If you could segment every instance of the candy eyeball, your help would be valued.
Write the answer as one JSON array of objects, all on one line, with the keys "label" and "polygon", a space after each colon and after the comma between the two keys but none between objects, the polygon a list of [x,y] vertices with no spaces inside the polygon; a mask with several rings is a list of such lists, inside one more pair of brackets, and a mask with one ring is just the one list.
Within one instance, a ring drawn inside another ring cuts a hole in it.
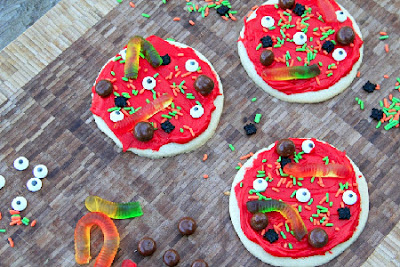
[{"label": "candy eyeball", "polygon": [[338,48],[334,50],[332,54],[334,60],[336,61],[340,61],[344,60],[347,56],[347,55],[346,51],[342,48]]},{"label": "candy eyeball", "polygon": [[257,179],[253,181],[253,187],[255,191],[259,192],[263,192],[267,189],[268,185],[268,183],[265,179],[261,178],[257,178]]},{"label": "candy eyeball", "polygon": [[20,196],[17,197],[12,200],[12,201],[11,205],[12,209],[18,211],[22,211],[26,209],[27,205],[28,204],[26,199],[24,197]]},{"label": "candy eyeball", "polygon": [[38,178],[34,177],[36,178],[33,178],[29,179],[26,185],[29,191],[34,192],[35,192],[39,191],[42,187],[42,181]]},{"label": "candy eyeball", "polygon": [[195,72],[197,71],[199,67],[199,63],[195,60],[194,59],[190,59],[186,61],[185,65],[185,69],[189,72]]},{"label": "candy eyeball", "polygon": [[274,26],[275,20],[270,16],[264,16],[263,18],[262,16],[261,23],[262,27],[269,28],[273,26]]},{"label": "candy eyeball", "polygon": [[301,188],[296,191],[296,199],[300,202],[308,202],[310,200],[311,196],[311,195],[308,189],[304,188]]},{"label": "candy eyeball", "polygon": [[335,12],[337,17],[337,19],[339,22],[343,22],[347,20],[347,16],[345,14],[342,10],[337,11]]},{"label": "candy eyeball", "polygon": [[25,157],[21,157],[23,156],[19,157],[15,160],[13,164],[15,169],[19,170],[20,171],[27,169],[29,165],[29,160]]},{"label": "candy eyeball", "polygon": [[303,152],[308,154],[312,152],[315,147],[315,145],[313,141],[311,140],[306,140],[302,142],[302,150]]},{"label": "candy eyeball", "polygon": [[151,90],[155,88],[156,86],[156,81],[153,77],[149,76],[148,76],[143,79],[142,84],[143,88],[147,90]]},{"label": "candy eyeball", "polygon": [[0,189],[2,189],[5,185],[5,180],[4,176],[0,175]]},{"label": "candy eyeball", "polygon": [[348,205],[352,205],[356,203],[358,198],[356,193],[351,190],[346,190],[343,194],[342,199],[344,203]]},{"label": "candy eyeball", "polygon": [[40,165],[36,165],[33,170],[33,173],[34,177],[41,179],[45,178],[47,176],[48,172],[48,170],[46,166],[41,164]]},{"label": "candy eyeball", "polygon": [[121,111],[117,110],[113,111],[110,114],[110,120],[114,122],[116,122],[120,121],[124,119],[124,115]]},{"label": "candy eyeball", "polygon": [[192,118],[200,118],[204,113],[204,109],[203,107],[199,105],[197,105],[193,106],[190,110],[190,114]]},{"label": "candy eyeball", "polygon": [[121,53],[119,53],[123,61],[124,60],[126,59],[126,49],[124,49],[119,52]]},{"label": "candy eyeball", "polygon": [[305,33],[301,32],[298,32],[293,35],[293,40],[296,45],[302,45],[306,43],[307,41],[307,35]]}]

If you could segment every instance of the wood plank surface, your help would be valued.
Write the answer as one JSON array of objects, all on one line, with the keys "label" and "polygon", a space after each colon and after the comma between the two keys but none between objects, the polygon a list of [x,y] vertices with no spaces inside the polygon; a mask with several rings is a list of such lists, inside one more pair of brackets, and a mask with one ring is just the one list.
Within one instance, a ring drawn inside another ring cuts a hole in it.
[{"label": "wood plank surface", "polygon": [[[331,100],[319,104],[307,105],[282,102],[264,93],[250,80],[241,65],[237,53],[236,40],[242,25],[241,18],[259,1],[251,0],[232,1],[233,9],[238,10],[238,22],[226,22],[213,13],[204,20],[197,14],[184,14],[185,1],[171,1],[164,5],[159,1],[135,1],[136,8],[132,9],[127,0],[118,6],[115,1],[63,0],[19,38],[0,52],[0,172],[7,180],[6,185],[0,192],[0,211],[3,215],[0,226],[7,229],[0,247],[0,266],[75,266],[73,234],[76,223],[87,211],[83,205],[87,195],[97,195],[113,201],[141,201],[145,216],[131,220],[115,221],[121,236],[121,244],[114,266],[120,266],[124,259],[130,258],[142,266],[161,266],[161,259],[165,249],[174,248],[181,254],[181,266],[188,266],[195,258],[203,258],[212,266],[265,266],[245,250],[232,227],[228,211],[228,197],[222,193],[229,190],[239,156],[264,147],[278,139],[289,137],[315,137],[326,141],[349,154],[367,178],[370,192],[370,215],[365,230],[355,244],[326,266],[376,266],[380,264],[388,266],[399,266],[399,244],[400,195],[397,182],[400,176],[398,165],[399,145],[399,128],[388,131],[377,129],[369,117],[371,108],[378,107],[379,100],[391,93],[399,98],[400,93],[393,90],[396,76],[400,76],[399,57],[400,1],[344,0],[340,1],[355,17],[363,33],[365,44],[364,62],[361,66],[361,75],[345,92]],[[171,158],[156,160],[141,158],[129,153],[123,153],[97,129],[90,112],[90,88],[103,64],[124,46],[131,36],[136,34],[146,36],[154,34],[188,44],[199,50],[211,61],[221,77],[226,94],[224,111],[216,134],[206,145],[192,153]],[[8,226],[10,203],[18,195],[24,195],[30,203],[22,215],[38,221],[36,227]],[[34,166],[41,163],[47,165],[50,173],[44,181],[42,190],[36,193],[28,192],[25,186]],[[177,220],[183,216],[193,216],[200,226],[194,235],[182,238],[176,228]],[[157,240],[158,248],[153,256],[144,259],[135,251],[138,242],[145,234]],[[243,133],[244,121],[251,121],[257,112],[263,115],[257,134],[249,138]],[[12,168],[13,160],[22,154],[32,162],[26,171],[19,172]],[[92,256],[98,253],[102,243],[101,231],[95,230],[92,236]],[[380,84],[382,89],[368,95],[360,88],[368,80]],[[353,100],[356,96],[364,100],[366,109],[362,112]],[[389,33],[390,39],[381,42],[378,38],[381,30]],[[7,237],[13,237],[16,247],[10,248],[6,241]],[[387,55],[384,50],[384,43],[390,43],[391,51]],[[237,148],[233,153],[227,146],[230,142]],[[174,16],[181,16],[182,22],[172,22]],[[206,162],[201,161],[204,153],[210,154]],[[191,27],[187,22],[191,18],[197,24]],[[142,17],[141,12],[152,15],[149,19]],[[211,177],[206,180],[201,177],[206,173]],[[390,79],[383,79],[384,74],[390,75]],[[256,96],[257,102],[249,101]]]}]

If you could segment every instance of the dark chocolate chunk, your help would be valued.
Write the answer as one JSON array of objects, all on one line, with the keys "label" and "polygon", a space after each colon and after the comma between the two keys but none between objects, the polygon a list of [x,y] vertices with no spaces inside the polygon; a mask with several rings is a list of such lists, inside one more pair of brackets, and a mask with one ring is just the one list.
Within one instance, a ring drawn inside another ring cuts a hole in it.
[{"label": "dark chocolate chunk", "polygon": [[162,130],[163,130],[167,133],[169,133],[176,128],[175,127],[168,119],[167,121],[166,121],[162,123],[161,122],[161,126]]},{"label": "dark chocolate chunk", "polygon": [[244,126],[244,130],[246,131],[246,135],[251,135],[256,134],[257,130],[256,126],[252,123],[250,123]]},{"label": "dark chocolate chunk", "polygon": [[326,245],[328,242],[329,241],[328,236],[325,230],[321,228],[315,228],[310,232],[309,233],[308,238],[308,242],[311,246],[316,248],[320,248]]},{"label": "dark chocolate chunk", "polygon": [[294,154],[295,150],[295,145],[292,140],[288,139],[283,139],[279,140],[276,146],[276,151],[280,156],[284,157],[288,157]]},{"label": "dark chocolate chunk", "polygon": [[274,53],[270,50],[265,50],[261,53],[260,57],[260,61],[263,66],[267,66],[271,65],[274,61]]},{"label": "dark chocolate chunk", "polygon": [[113,91],[113,86],[111,82],[107,80],[101,80],[96,83],[95,90],[98,95],[102,97],[106,97],[110,95]]},{"label": "dark chocolate chunk", "polygon": [[209,77],[205,75],[199,75],[196,79],[194,83],[195,90],[199,92],[201,95],[206,96],[210,94],[214,88],[214,81]]},{"label": "dark chocolate chunk", "polygon": [[127,106],[127,100],[126,98],[122,96],[119,96],[114,99],[115,104],[117,107],[121,107],[122,108]]},{"label": "dark chocolate chunk", "polygon": [[208,267],[207,261],[206,263],[205,261],[201,259],[199,259],[195,260],[192,264],[191,267]]},{"label": "dark chocolate chunk", "polygon": [[153,254],[155,252],[156,248],[156,243],[153,239],[148,237],[145,237],[141,239],[138,244],[138,251],[141,255],[145,256],[149,256]]},{"label": "dark chocolate chunk", "polygon": [[343,45],[348,45],[352,43],[354,41],[355,37],[355,33],[352,27],[348,26],[342,26],[338,31],[336,35],[336,38],[337,42]]},{"label": "dark chocolate chunk", "polygon": [[278,234],[272,229],[267,230],[263,237],[271,243],[276,242],[279,238]]},{"label": "dark chocolate chunk", "polygon": [[148,141],[152,139],[154,134],[154,128],[152,124],[148,122],[140,122],[136,124],[134,130],[134,135],[137,140],[144,142]]},{"label": "dark chocolate chunk", "polygon": [[170,64],[171,60],[170,56],[167,54],[163,56],[161,56],[162,60],[162,65],[166,65]]},{"label": "dark chocolate chunk", "polygon": [[371,93],[375,91],[376,85],[377,84],[374,84],[369,81],[363,86],[363,88],[366,92]]},{"label": "dark chocolate chunk", "polygon": [[296,15],[301,16],[304,14],[305,10],[305,6],[298,3],[297,2],[293,11]]},{"label": "dark chocolate chunk", "polygon": [[333,42],[331,41],[325,41],[322,46],[322,49],[326,51],[328,52],[326,53],[331,53],[334,49],[335,46]]},{"label": "dark chocolate chunk", "polygon": [[279,0],[279,7],[285,10],[287,9],[291,9],[293,8],[295,4],[295,0]]},{"label": "dark chocolate chunk", "polygon": [[340,208],[337,210],[339,215],[339,219],[344,220],[349,220],[351,216],[350,209],[346,207],[342,208]]},{"label": "dark chocolate chunk", "polygon": [[291,163],[291,159],[287,157],[281,157],[281,162],[280,162],[282,170],[286,164]]},{"label": "dark chocolate chunk", "polygon": [[216,9],[217,13],[222,16],[226,16],[224,15],[227,14],[230,9],[228,6],[222,5],[222,6]]},{"label": "dark chocolate chunk", "polygon": [[165,252],[163,256],[163,262],[168,266],[175,266],[179,263],[180,259],[180,257],[177,251],[172,249],[170,249]]},{"label": "dark chocolate chunk", "polygon": [[371,112],[371,113],[370,117],[373,118],[373,119],[378,121],[382,119],[383,117],[384,112],[383,111],[379,109],[373,108]]},{"label": "dark chocolate chunk", "polygon": [[197,225],[194,219],[190,217],[184,217],[180,219],[178,223],[178,228],[179,232],[183,235],[190,235],[194,233],[197,227]]},{"label": "dark chocolate chunk", "polygon": [[263,49],[264,48],[271,47],[273,46],[273,42],[271,37],[268,35],[263,37],[260,40],[262,44]]},{"label": "dark chocolate chunk", "polygon": [[268,224],[269,221],[267,215],[264,213],[256,212],[258,213],[253,214],[250,223],[251,228],[257,231],[260,231],[266,228]]}]

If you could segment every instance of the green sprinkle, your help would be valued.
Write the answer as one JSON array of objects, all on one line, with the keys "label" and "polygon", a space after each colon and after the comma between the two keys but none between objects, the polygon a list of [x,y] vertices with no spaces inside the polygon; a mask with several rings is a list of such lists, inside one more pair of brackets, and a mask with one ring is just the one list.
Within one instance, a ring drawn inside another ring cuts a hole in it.
[{"label": "green sprinkle", "polygon": [[281,156],[279,156],[276,162],[281,162]]},{"label": "green sprinkle", "polygon": [[283,238],[283,239],[287,239],[287,238],[284,232],[282,230],[280,233]]},{"label": "green sprinkle", "polygon": [[189,95],[187,95],[186,98],[189,99],[195,99],[195,96]]},{"label": "green sprinkle", "polygon": [[257,174],[256,177],[258,178],[262,178],[266,176],[265,174]]},{"label": "green sprinkle", "polygon": [[257,45],[256,50],[258,51],[262,46],[261,42],[260,44]]},{"label": "green sprinkle", "polygon": [[255,97],[250,100],[253,102],[254,102],[258,99]]},{"label": "green sprinkle", "polygon": [[255,117],[254,121],[255,123],[259,123],[262,116],[262,114],[256,114]]},{"label": "green sprinkle", "polygon": [[333,223],[328,223],[324,226],[330,227],[333,227]]},{"label": "green sprinkle", "polygon": [[293,249],[293,245],[290,243],[288,243],[288,245],[289,249]]},{"label": "green sprinkle", "polygon": [[380,121],[379,121],[376,126],[376,130],[377,129],[381,126],[382,122]]},{"label": "green sprinkle", "polygon": [[298,211],[301,212],[302,212],[302,206],[300,204],[298,207]]},{"label": "green sprinkle", "polygon": [[118,3],[122,3],[123,0],[117,0]]},{"label": "green sprinkle", "polygon": [[286,38],[286,36],[282,29],[280,29],[280,32],[283,38]]},{"label": "green sprinkle", "polygon": [[184,129],[182,128],[180,128],[180,132],[183,133],[184,131]]},{"label": "green sprinkle", "polygon": [[279,8],[277,4],[274,5],[274,6],[277,10]]},{"label": "green sprinkle", "polygon": [[290,230],[288,225],[285,221],[285,228],[287,232],[290,232]]},{"label": "green sprinkle", "polygon": [[310,221],[313,222],[314,221],[313,217],[310,217]]},{"label": "green sprinkle", "polygon": [[297,185],[301,187],[302,186],[302,182],[298,181],[297,180]]},{"label": "green sprinkle", "polygon": [[274,26],[271,27],[267,29],[272,30],[276,29],[276,27]]},{"label": "green sprinkle", "polygon": [[170,41],[174,41],[175,43],[175,39],[171,38],[166,38],[166,40]]},{"label": "green sprinkle", "polygon": [[235,148],[232,144],[229,144],[229,148],[230,148],[232,152],[233,150],[234,152]]},{"label": "green sprinkle", "polygon": [[110,108],[106,111],[110,112],[122,109],[119,107],[112,107],[114,108]]},{"label": "green sprinkle", "polygon": [[330,208],[331,207],[333,206],[333,202],[331,200],[329,203]]},{"label": "green sprinkle", "polygon": [[380,36],[379,39],[382,40],[388,39],[390,37],[387,35],[382,35],[384,36]]},{"label": "green sprinkle", "polygon": [[282,177],[286,177],[290,175],[283,173],[282,168],[279,169],[280,174]]},{"label": "green sprinkle", "polygon": [[156,75],[155,73],[153,77],[156,78],[159,76],[159,73],[156,73]]},{"label": "green sprinkle", "polygon": [[312,217],[316,218],[320,216],[317,214],[312,214]]},{"label": "green sprinkle", "polygon": [[313,183],[315,179],[314,175],[311,179],[311,183]]},{"label": "green sprinkle", "polygon": [[297,190],[294,190],[291,195],[290,197],[293,198],[296,194]]},{"label": "green sprinkle", "polygon": [[326,219],[326,217],[323,217],[320,221],[320,223],[323,223]]},{"label": "green sprinkle", "polygon": [[116,56],[113,60],[114,62],[117,61],[123,57],[119,56],[117,58]]},{"label": "green sprinkle", "polygon": [[[240,186],[241,187],[243,187],[243,183],[241,181]],[[239,166],[239,168],[240,168],[240,167]]]},{"label": "green sprinkle", "polygon": [[236,166],[235,169],[239,170],[240,168],[240,166]]},{"label": "green sprinkle", "polygon": [[333,74],[334,73],[331,73],[327,74],[327,77],[331,77]]},{"label": "green sprinkle", "polygon": [[146,103],[150,104],[150,100],[148,99],[146,99]]},{"label": "green sprinkle", "polygon": [[328,209],[327,208],[320,205],[315,206],[319,209],[324,210]]},{"label": "green sprinkle", "polygon": [[111,71],[111,75],[114,76],[115,76],[115,72],[113,71]]},{"label": "green sprinkle", "polygon": [[290,52],[288,51],[287,50],[286,55],[287,59],[290,60],[291,58]]},{"label": "green sprinkle", "polygon": [[124,64],[125,62],[125,60],[120,60],[119,63]]},{"label": "green sprinkle", "polygon": [[168,115],[164,114],[162,114],[161,117],[165,118],[172,119],[172,117]]},{"label": "green sprinkle", "polygon": [[327,166],[329,163],[329,159],[327,155],[326,157],[325,157],[322,159],[325,163]]},{"label": "green sprinkle", "polygon": [[196,101],[196,104],[200,106],[202,106],[202,104],[198,101]]},{"label": "green sprinkle", "polygon": [[151,16],[149,14],[143,13],[141,15],[146,18],[149,18]]},{"label": "green sprinkle", "polygon": [[319,30],[320,29],[317,27],[312,30],[315,32]]},{"label": "green sprinkle", "polygon": [[124,97],[129,99],[130,98],[132,97],[128,94],[130,93],[124,92],[123,92],[120,94]]},{"label": "green sprinkle", "polygon": [[313,198],[311,198],[308,203],[309,207],[313,202]]},{"label": "green sprinkle", "polygon": [[293,177],[293,185],[296,185],[296,177]]},{"label": "green sprinkle", "polygon": [[266,163],[267,161],[267,159],[263,159],[262,162],[262,163]]},{"label": "green sprinkle", "polygon": [[275,48],[279,48],[283,46],[281,45],[277,44],[273,46]]},{"label": "green sprinkle", "polygon": [[0,229],[0,233],[5,233],[6,231],[6,229]]},{"label": "green sprinkle", "polygon": [[120,96],[120,94],[116,92],[114,92],[112,93],[116,96]]}]

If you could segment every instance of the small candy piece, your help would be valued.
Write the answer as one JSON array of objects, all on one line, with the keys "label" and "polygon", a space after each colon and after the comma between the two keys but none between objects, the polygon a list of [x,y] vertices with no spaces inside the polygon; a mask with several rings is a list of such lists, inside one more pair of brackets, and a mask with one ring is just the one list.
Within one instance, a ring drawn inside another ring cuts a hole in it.
[{"label": "small candy piece", "polygon": [[247,136],[251,135],[256,134],[257,130],[256,126],[252,123],[250,123],[244,126],[244,130],[246,131],[246,135],[249,135]]},{"label": "small candy piece", "polygon": [[262,16],[261,22],[261,26],[265,28],[269,28],[273,26],[274,26],[275,20],[270,16],[264,16],[263,18]]},{"label": "small candy piece", "polygon": [[278,81],[283,80],[309,79],[317,76],[320,74],[320,70],[317,64],[312,64],[314,65],[306,66],[299,66],[285,67],[270,69],[265,69],[262,73],[262,77],[266,80]]},{"label": "small candy piece", "polygon": [[15,160],[13,164],[15,169],[19,170],[20,171],[27,169],[29,165],[29,160],[25,157],[21,157],[23,156],[19,157]]},{"label": "small candy piece", "polygon": [[33,170],[33,173],[34,177],[41,179],[45,178],[47,176],[48,172],[48,170],[46,166],[42,164],[38,165],[36,165]]},{"label": "small candy piece", "polygon": [[139,202],[128,202],[124,203],[114,202],[108,201],[97,196],[88,196],[85,200],[85,205],[88,210],[92,212],[100,212],[105,214],[109,217],[113,219],[125,219],[137,217],[144,215]]},{"label": "small candy piece", "polygon": [[163,262],[168,266],[175,266],[179,263],[180,259],[180,257],[177,251],[172,249],[170,249],[165,252],[163,256]]},{"label": "small candy piece", "polygon": [[307,35],[305,33],[301,32],[298,32],[293,35],[293,40],[296,45],[302,45],[306,43],[307,41]]},{"label": "small candy piece", "polygon": [[280,156],[284,157],[288,157],[294,154],[295,150],[295,145],[293,141],[289,139],[283,139],[279,140],[276,146],[276,151]]},{"label": "small candy piece", "polygon": [[108,97],[111,93],[112,95],[113,90],[113,86],[111,82],[107,80],[101,80],[96,83],[95,90],[98,95],[102,97]]},{"label": "small candy piece", "polygon": [[335,22],[337,21],[337,17],[335,13],[335,9],[330,0],[317,0],[318,7],[321,14],[325,22]]},{"label": "small candy piece", "polygon": [[190,113],[191,117],[196,119],[201,117],[204,113],[204,108],[200,105],[196,105],[194,106],[190,109]]},{"label": "small candy piece", "polygon": [[138,244],[138,252],[143,256],[148,256],[152,255],[155,251],[157,247],[156,243],[152,238],[148,237],[145,237],[141,239]]},{"label": "small candy piece", "polygon": [[40,190],[42,187],[42,183],[41,179],[34,177],[36,178],[33,178],[29,179],[26,185],[27,185],[28,190],[32,192],[36,192]]},{"label": "small candy piece", "polygon": [[183,235],[190,235],[194,233],[197,227],[197,225],[194,219],[190,217],[184,217],[180,219],[178,223],[178,228],[179,232]]},{"label": "small candy piece", "polygon": [[271,244],[275,242],[279,239],[279,235],[272,229],[267,230],[263,237],[271,243]]},{"label": "small candy piece", "polygon": [[335,12],[337,20],[340,22],[343,22],[347,20],[347,16],[345,14],[342,10],[337,11]]},{"label": "small candy piece", "polygon": [[201,259],[198,259],[194,261],[191,265],[191,267],[208,267],[207,261],[206,263],[205,261]]},{"label": "small candy piece", "polygon": [[11,205],[13,210],[20,211],[22,211],[26,209],[27,205],[28,204],[26,199],[24,197],[20,196],[17,197],[12,200],[12,201]]},{"label": "small candy piece", "polygon": [[194,83],[194,86],[195,90],[199,92],[202,96],[206,96],[210,94],[214,88],[214,81],[209,77],[205,75],[199,75],[196,79]]},{"label": "small candy piece", "polygon": [[262,43],[262,47],[264,48],[271,47],[273,46],[273,42],[271,37],[267,35],[267,36],[262,37],[260,40]]},{"label": "small candy piece", "polygon": [[260,61],[263,66],[267,66],[271,65],[274,61],[274,53],[270,50],[265,50],[261,53],[260,57]]},{"label": "small candy piece", "polygon": [[268,185],[268,183],[265,179],[261,178],[258,178],[253,181],[253,187],[255,191],[259,192],[263,192],[267,189]]},{"label": "small candy piece", "polygon": [[383,111],[379,109],[373,108],[371,113],[370,117],[373,118],[373,119],[378,121],[382,119],[383,117],[384,112]]},{"label": "small candy piece", "polygon": [[302,150],[303,152],[308,154],[312,152],[314,150],[315,146],[314,142],[311,140],[306,140],[302,142]]},{"label": "small candy piece", "polygon": [[283,169],[284,173],[297,177],[332,177],[345,178],[351,176],[351,170],[346,165],[330,163],[328,165],[324,164],[316,163],[300,164],[288,163]]},{"label": "small candy piece", "polygon": [[113,122],[117,122],[123,120],[125,116],[124,115],[121,111],[117,110],[115,110],[110,113],[110,120]]},{"label": "small candy piece", "polygon": [[340,208],[336,211],[338,211],[339,219],[342,220],[349,220],[351,216],[350,209],[347,207],[343,207],[345,208]]},{"label": "small candy piece", "polygon": [[339,62],[344,60],[347,56],[347,52],[342,48],[338,48],[333,51],[332,56],[334,60]]},{"label": "small candy piece", "polygon": [[279,7],[285,10],[287,9],[291,9],[293,8],[295,4],[295,0],[279,0]]},{"label": "small candy piece", "polygon": [[169,55],[167,54],[163,56],[161,56],[162,60],[162,65],[169,65],[171,63],[171,59]]},{"label": "small candy piece", "polygon": [[282,170],[283,169],[285,165],[291,163],[292,161],[290,158],[286,157],[281,157],[281,162],[280,162]]},{"label": "small candy piece", "polygon": [[321,228],[315,228],[309,233],[308,238],[308,242],[312,247],[319,248],[323,247],[328,243],[329,239],[327,234],[325,230]]},{"label": "small candy piece", "polygon": [[216,9],[217,13],[221,16],[225,16],[226,13],[227,15],[230,9],[228,6],[223,5],[221,6],[220,7]]},{"label": "small candy piece", "polygon": [[169,133],[176,128],[175,127],[168,119],[167,121],[166,121],[162,123],[161,122],[161,127],[164,132]]},{"label": "small candy piece", "polygon": [[371,93],[375,91],[376,85],[377,84],[374,84],[369,81],[367,81],[367,82],[363,87],[363,88],[366,92]]},{"label": "small candy piece", "polygon": [[149,90],[151,90],[155,88],[156,86],[156,81],[153,77],[149,76],[146,76],[142,81],[142,85],[144,89]]},{"label": "small candy piece", "polygon": [[199,63],[194,59],[190,59],[186,61],[185,65],[185,69],[189,72],[195,72],[197,71],[199,67]]},{"label": "small candy piece", "polygon": [[328,53],[332,52],[333,51],[335,46],[333,42],[329,40],[328,40],[324,42],[322,46],[323,51],[324,50]]},{"label": "small candy piece", "polygon": [[127,259],[123,261],[121,267],[137,267],[136,263],[135,263],[129,259]]},{"label": "small candy piece", "polygon": [[5,181],[6,183],[4,176],[0,175],[0,189],[2,189],[5,185]]},{"label": "small candy piece", "polygon": [[258,212],[254,214],[253,215],[250,222],[250,226],[256,231],[260,231],[266,228],[269,222],[268,217],[265,213]]},{"label": "small candy piece", "polygon": [[308,189],[304,188],[301,188],[296,191],[296,199],[300,202],[304,203],[309,201],[311,197],[311,195]]},{"label": "small candy piece", "polygon": [[136,124],[134,131],[134,135],[136,139],[142,142],[144,142],[148,141],[152,139],[154,135],[154,128],[152,124],[148,122],[140,122]]},{"label": "small candy piece", "polygon": [[355,37],[355,33],[352,27],[346,26],[344,26],[340,28],[336,35],[336,38],[337,42],[343,45],[348,45],[352,43],[354,41]]},{"label": "small candy piece", "polygon": [[293,11],[296,15],[301,16],[304,14],[305,10],[305,9],[304,5],[302,5],[298,3],[297,2]]},{"label": "small candy piece", "polygon": [[354,205],[357,201],[358,198],[356,193],[351,190],[347,190],[343,193],[342,198],[343,202],[348,205]]},{"label": "small candy piece", "polygon": [[117,96],[114,100],[115,106],[122,108],[127,106],[127,98],[126,98],[122,96]]}]

